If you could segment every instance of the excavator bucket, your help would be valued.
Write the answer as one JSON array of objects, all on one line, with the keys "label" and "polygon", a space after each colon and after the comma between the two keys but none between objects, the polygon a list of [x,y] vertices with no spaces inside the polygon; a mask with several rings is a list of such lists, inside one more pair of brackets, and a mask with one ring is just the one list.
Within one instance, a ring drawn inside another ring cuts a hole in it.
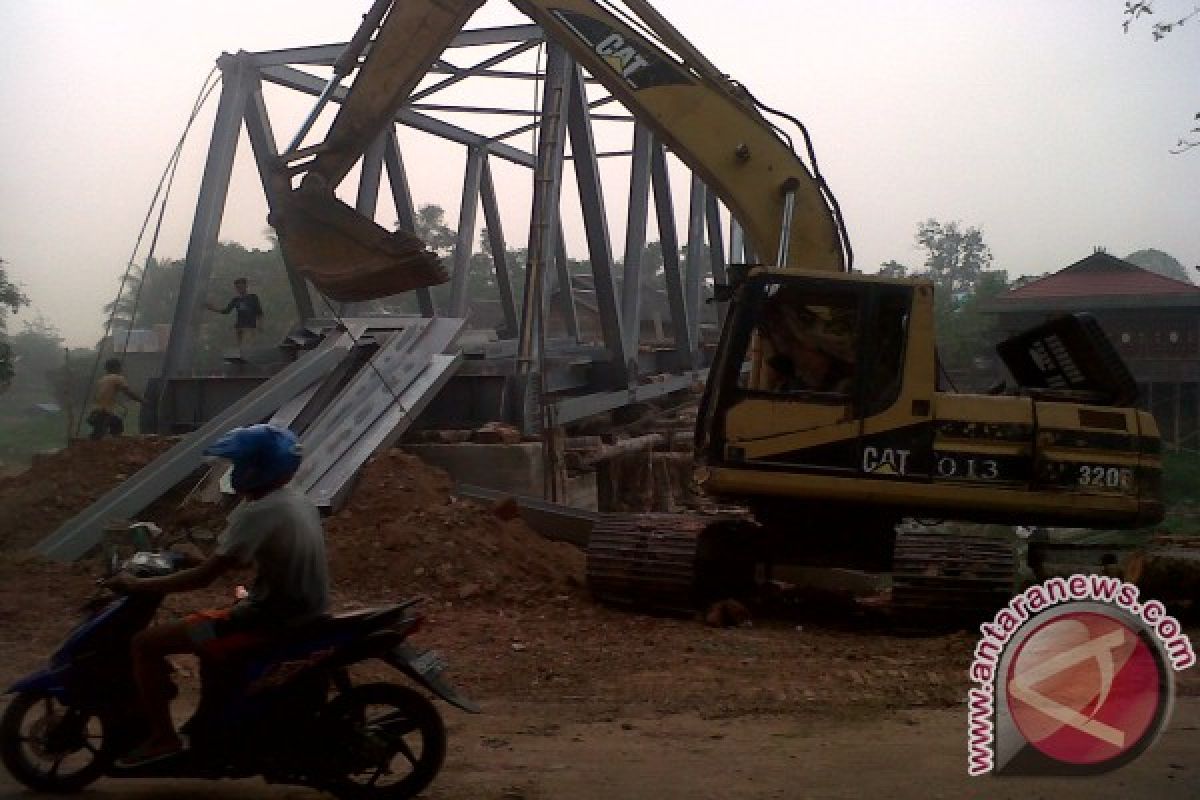
[{"label": "excavator bucket", "polygon": [[339,200],[330,192],[307,190],[303,187],[278,198],[269,220],[277,232],[285,259],[298,272],[308,279],[326,296],[338,302],[361,302],[447,282],[448,275],[438,255],[429,250],[414,233],[401,230],[390,232]]}]

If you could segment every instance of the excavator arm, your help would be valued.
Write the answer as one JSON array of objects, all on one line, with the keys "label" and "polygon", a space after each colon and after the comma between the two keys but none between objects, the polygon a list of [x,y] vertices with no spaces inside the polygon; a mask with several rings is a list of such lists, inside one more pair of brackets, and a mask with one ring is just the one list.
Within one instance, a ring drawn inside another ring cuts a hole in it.
[{"label": "excavator arm", "polygon": [[[828,189],[765,118],[748,92],[719,72],[644,0],[626,0],[622,17],[595,0],[512,0],[515,6],[541,26],[665,144],[718,195],[741,224],[756,255],[781,265],[828,271],[847,269],[840,218]],[[447,278],[437,259],[409,231],[388,232],[334,197],[333,191],[396,112],[447,45],[481,4],[480,0],[378,0],[340,61],[343,73],[374,36],[359,72],[323,143],[283,155],[276,185],[272,216],[288,261],[336,300],[361,300],[442,282]],[[291,188],[296,175],[304,175],[297,188]]]}]

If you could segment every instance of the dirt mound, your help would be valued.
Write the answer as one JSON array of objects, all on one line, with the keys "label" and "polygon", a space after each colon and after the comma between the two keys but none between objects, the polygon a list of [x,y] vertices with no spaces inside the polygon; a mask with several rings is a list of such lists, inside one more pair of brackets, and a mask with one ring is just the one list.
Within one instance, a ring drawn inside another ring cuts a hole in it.
[{"label": "dirt mound", "polygon": [[546,541],[519,520],[503,520],[486,507],[451,496],[451,481],[444,471],[426,465],[417,458],[396,450],[373,457],[364,469],[349,504],[326,522],[327,541],[333,582],[340,595],[381,599],[418,593],[451,603],[493,600],[515,602],[570,593],[582,582],[583,554],[569,545]]},{"label": "dirt mound", "polygon": [[[488,508],[451,496],[452,484],[446,473],[400,451],[391,451],[375,457],[366,466],[347,506],[325,522],[332,578],[338,598],[347,602],[381,602],[402,595],[423,594],[444,602],[498,600],[509,602],[532,596],[555,596],[568,592],[581,583],[584,557],[571,546],[545,541],[518,520],[502,520]],[[174,440],[155,437],[127,437],[96,442],[80,441],[63,451],[38,457],[27,472],[0,481],[0,550],[16,551],[29,547],[164,451]],[[224,527],[225,510],[193,502],[182,508],[176,502],[161,502],[137,515],[175,533],[187,528],[209,540]]]},{"label": "dirt mound", "polygon": [[102,439],[98,441],[74,440],[68,448],[49,454],[36,454],[29,469],[17,475],[0,478],[0,550],[16,550],[30,547],[172,446],[176,440],[169,437],[139,436]]}]

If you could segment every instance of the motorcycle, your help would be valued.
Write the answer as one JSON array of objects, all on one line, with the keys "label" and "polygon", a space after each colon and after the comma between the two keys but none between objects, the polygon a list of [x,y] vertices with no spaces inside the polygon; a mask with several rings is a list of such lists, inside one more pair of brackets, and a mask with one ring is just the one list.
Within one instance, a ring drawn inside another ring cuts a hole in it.
[{"label": "motorcycle", "polygon": [[[266,781],[307,786],[355,800],[398,800],[416,795],[433,781],[445,758],[447,733],[437,708],[421,691],[392,682],[352,683],[350,666],[375,657],[460,710],[478,714],[479,708],[440,677],[446,665],[437,652],[417,650],[406,641],[423,623],[416,607],[420,600],[305,619],[265,634],[246,635],[230,653],[200,659],[201,697],[197,709],[181,729],[189,746],[176,755],[144,765],[122,767],[116,760],[148,736],[149,729],[139,710],[130,654],[131,638],[152,622],[164,596],[137,592],[129,595],[98,595],[87,618],[75,627],[43,668],[15,682],[5,693],[15,695],[0,719],[0,758],[13,777],[37,792],[77,792],[100,777],[217,779],[262,776]],[[141,552],[121,566],[139,578],[169,574],[183,567],[185,558],[176,554]]]}]

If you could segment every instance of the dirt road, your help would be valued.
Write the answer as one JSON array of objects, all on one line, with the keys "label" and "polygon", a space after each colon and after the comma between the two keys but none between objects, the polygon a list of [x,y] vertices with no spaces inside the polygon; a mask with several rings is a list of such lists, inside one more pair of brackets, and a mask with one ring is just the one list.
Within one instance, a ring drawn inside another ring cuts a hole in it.
[{"label": "dirt road", "polygon": [[[473,718],[447,710],[452,745],[445,769],[427,796],[431,800],[617,800],[645,798],[664,800],[747,800],[884,796],[921,799],[979,797],[1030,800],[1037,798],[1200,798],[1200,698],[1183,698],[1178,704],[1168,731],[1149,753],[1120,771],[1098,779],[970,779],[965,772],[964,714],[956,710],[892,712],[881,719],[795,721],[786,717],[742,717],[714,720],[688,714],[641,718],[634,715],[591,722],[555,723],[574,716],[569,708],[533,703],[487,703],[487,714]],[[130,800],[251,800],[255,798],[315,800],[322,794],[246,781],[213,784],[197,782],[150,783],[101,781],[88,797]],[[27,797],[0,773],[0,800]]]}]

